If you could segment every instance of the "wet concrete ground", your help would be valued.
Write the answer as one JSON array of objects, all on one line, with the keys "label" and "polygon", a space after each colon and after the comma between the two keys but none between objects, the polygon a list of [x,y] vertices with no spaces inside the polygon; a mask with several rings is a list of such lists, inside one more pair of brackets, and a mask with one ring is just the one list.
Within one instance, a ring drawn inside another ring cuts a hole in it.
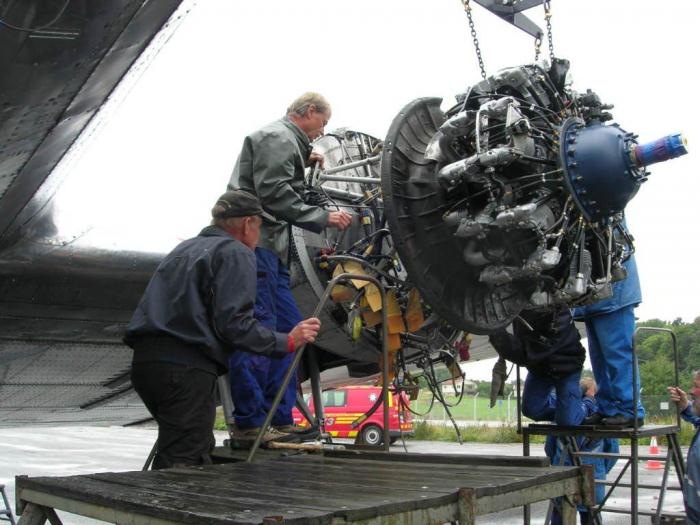
[{"label": "wet concrete ground", "polygon": [[[111,471],[140,470],[156,438],[156,428],[132,427],[63,427],[57,428],[38,427],[34,428],[0,428],[0,484],[5,484],[10,500],[14,504],[14,475],[45,476],[61,476]],[[518,444],[465,444],[418,441],[407,441],[407,447],[410,452],[487,454],[520,456],[523,448]],[[485,525],[515,525],[523,522],[521,508],[482,517],[476,522]],[[658,491],[640,490],[639,509],[656,508]],[[659,484],[663,471],[640,468],[640,484]],[[682,510],[682,498],[679,491],[668,491],[663,509]],[[630,489],[616,489],[611,502],[614,506],[630,507]],[[101,523],[93,520],[59,512],[65,525],[83,525]],[[613,525],[630,523],[630,516],[604,513],[604,523]],[[533,507],[533,524],[543,524],[548,504],[542,503]],[[612,471],[609,479],[614,479],[622,467],[622,459]],[[217,432],[218,445],[226,436],[225,432]],[[533,445],[533,454],[543,454],[537,445]],[[639,523],[650,523],[650,517],[640,517]],[[398,452],[403,449],[398,442],[394,447]],[[629,480],[629,473],[623,479]],[[640,453],[648,452],[640,448]]]}]

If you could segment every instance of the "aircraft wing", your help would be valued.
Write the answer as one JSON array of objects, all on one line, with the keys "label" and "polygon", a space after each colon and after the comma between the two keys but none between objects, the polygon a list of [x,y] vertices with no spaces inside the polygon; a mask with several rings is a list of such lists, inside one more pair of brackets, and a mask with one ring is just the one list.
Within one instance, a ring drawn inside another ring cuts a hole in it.
[{"label": "aircraft wing", "polygon": [[28,0],[0,5],[0,233],[0,425],[78,422],[113,423],[140,420],[148,415],[123,377],[130,363],[130,351],[119,342],[119,326],[127,321],[158,259],[157,255],[79,248],[74,245],[75,235],[68,236],[56,227],[58,209],[52,199],[61,178],[54,170],[86,128],[129,70],[168,22],[182,0]]}]

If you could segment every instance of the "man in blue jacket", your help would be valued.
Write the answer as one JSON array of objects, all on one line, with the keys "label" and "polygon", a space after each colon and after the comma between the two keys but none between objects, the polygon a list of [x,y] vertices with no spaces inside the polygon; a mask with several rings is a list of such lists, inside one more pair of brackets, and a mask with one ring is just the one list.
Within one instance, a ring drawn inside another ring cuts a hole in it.
[{"label": "man in blue jacket", "polygon": [[640,389],[638,367],[636,372],[637,384],[633,389],[633,339],[635,327],[634,309],[641,301],[641,288],[635,259],[632,255],[624,264],[627,274],[626,278],[613,284],[613,295],[608,299],[574,310],[574,319],[585,321],[588,343],[588,350],[594,375],[598,384],[597,400],[599,411],[586,420],[586,424],[600,424],[621,427],[632,427],[636,416],[639,426],[643,425],[645,413],[639,395],[636,412],[634,404],[634,388]]},{"label": "man in blue jacket", "polygon": [[226,372],[230,354],[247,352],[282,359],[306,343],[313,342],[320,328],[320,320],[312,318],[299,322],[286,333],[271,331],[254,318],[256,290],[256,265],[254,252],[260,233],[261,218],[264,214],[259,202],[253,195],[240,191],[228,191],[219,198],[212,210],[212,225],[202,230],[199,235],[180,244],[160,263],[149,283],[126,330],[124,342],[134,349],[131,376],[133,386],[158,424],[158,448],[153,463],[153,469],[212,463],[209,454],[214,445],[213,426],[215,418],[215,389],[217,376]]},{"label": "man in blue jacket", "polygon": [[689,402],[687,394],[678,387],[668,387],[671,400],[677,403],[683,419],[694,425],[696,432],[692,439],[688,452],[685,477],[683,487],[684,502],[686,510],[687,521],[689,525],[700,525],[700,441],[698,437],[700,433],[700,371],[694,371],[693,376],[694,384],[691,393],[693,400]]},{"label": "man in blue jacket", "polygon": [[[228,186],[230,190],[239,188],[257,196],[265,210],[271,214],[263,219],[260,241],[255,252],[257,263],[257,293],[254,316],[267,328],[283,332],[290,330],[302,317],[290,289],[289,256],[291,225],[318,233],[327,227],[346,229],[350,224],[352,216],[344,211],[327,211],[321,207],[308,204],[302,199],[305,168],[315,162],[324,163],[321,155],[312,152],[311,141],[322,135],[331,115],[330,105],[324,97],[316,93],[306,93],[294,101],[287,110],[286,116],[265,126],[246,137]],[[231,435],[240,438],[255,437],[265,418],[292,359],[270,360],[267,356],[238,353],[232,355],[230,365],[231,390],[236,427]],[[297,381],[291,381],[272,420],[273,427],[280,432],[294,431],[292,412],[296,398]]]}]

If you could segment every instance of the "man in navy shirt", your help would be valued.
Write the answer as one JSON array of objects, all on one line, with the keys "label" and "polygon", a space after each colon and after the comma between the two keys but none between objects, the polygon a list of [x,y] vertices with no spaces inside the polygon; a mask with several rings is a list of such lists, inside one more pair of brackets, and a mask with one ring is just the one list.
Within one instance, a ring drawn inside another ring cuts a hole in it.
[{"label": "man in navy shirt", "polygon": [[260,233],[261,218],[265,213],[256,197],[243,191],[228,191],[219,198],[212,210],[213,222],[196,236],[181,243],[160,263],[149,283],[126,330],[124,342],[134,349],[131,377],[133,386],[158,424],[158,444],[153,469],[212,463],[209,454],[214,445],[213,426],[215,418],[215,388],[217,376],[226,373],[230,354],[243,351],[283,359],[306,343],[315,341],[321,323],[316,317],[300,321],[285,334],[265,328],[254,316],[256,289],[256,261],[254,252]]},{"label": "man in navy shirt", "polygon": [[683,419],[693,424],[696,429],[696,433],[692,439],[687,458],[686,473],[683,488],[684,501],[686,510],[687,523],[691,525],[700,525],[700,441],[698,437],[700,433],[700,370],[693,373],[694,385],[690,392],[693,399],[691,404],[686,393],[678,387],[668,387],[671,400],[677,403]]},{"label": "man in navy shirt", "polygon": [[582,369],[585,358],[585,350],[581,344],[579,335],[568,308],[561,307],[554,311],[524,311],[513,321],[513,334],[500,330],[491,334],[488,339],[501,358],[526,367],[528,371],[523,394],[523,415],[537,421],[555,421],[558,425],[571,426],[580,425],[587,413],[581,403],[582,394],[579,384]]}]

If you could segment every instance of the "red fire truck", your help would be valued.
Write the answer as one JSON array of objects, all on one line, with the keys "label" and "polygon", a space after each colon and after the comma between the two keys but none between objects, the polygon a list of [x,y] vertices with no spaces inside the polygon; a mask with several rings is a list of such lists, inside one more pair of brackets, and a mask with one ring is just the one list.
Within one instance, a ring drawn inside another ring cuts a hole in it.
[{"label": "red fire truck", "polygon": [[[383,439],[383,406],[380,404],[378,409],[368,418],[353,429],[352,423],[368,412],[375,403],[381,396],[381,388],[374,386],[348,386],[326,390],[322,394],[322,398],[326,423],[326,430],[331,436],[341,438],[355,438],[357,443],[376,445],[382,444]],[[413,435],[413,430],[411,414],[406,408],[410,402],[407,395],[402,392],[403,404],[398,402],[398,398],[390,393],[389,407],[390,421],[389,435],[392,445],[401,435],[408,436]],[[309,426],[308,422],[295,407],[293,413],[294,423],[301,426]],[[309,394],[304,396],[313,414],[313,404]]]}]

